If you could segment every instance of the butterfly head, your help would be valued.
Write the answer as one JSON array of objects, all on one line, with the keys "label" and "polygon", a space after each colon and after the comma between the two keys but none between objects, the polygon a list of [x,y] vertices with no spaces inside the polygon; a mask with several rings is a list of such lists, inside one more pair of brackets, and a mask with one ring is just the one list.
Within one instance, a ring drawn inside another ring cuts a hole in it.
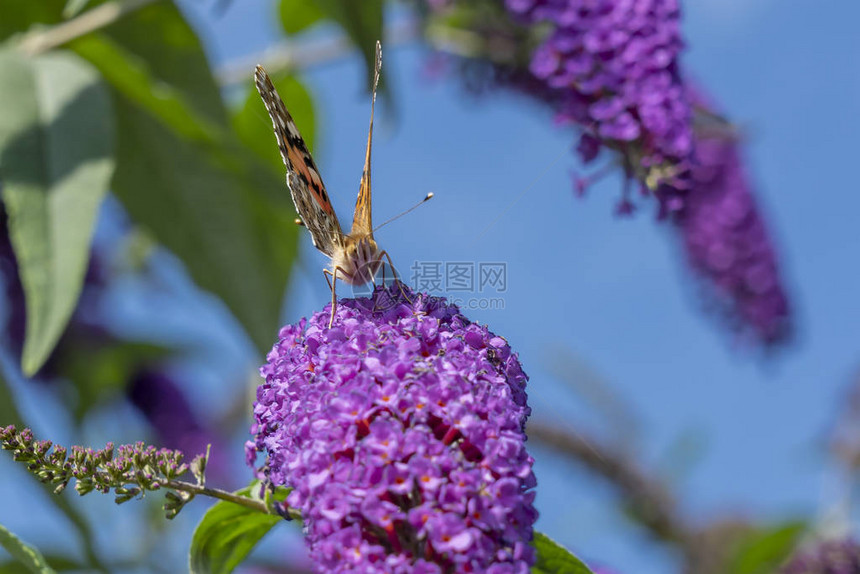
[{"label": "butterfly head", "polygon": [[382,254],[371,234],[359,236],[348,236],[342,249],[333,254],[331,265],[332,269],[339,267],[343,273],[338,275],[348,283],[356,286],[365,284],[371,281],[378,271],[382,261]]}]

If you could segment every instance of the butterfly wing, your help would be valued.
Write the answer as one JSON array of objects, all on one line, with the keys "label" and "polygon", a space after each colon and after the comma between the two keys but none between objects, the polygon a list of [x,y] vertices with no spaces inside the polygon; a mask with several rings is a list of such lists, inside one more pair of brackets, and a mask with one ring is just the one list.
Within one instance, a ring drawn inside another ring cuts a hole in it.
[{"label": "butterfly wing", "polygon": [[282,158],[287,169],[287,183],[297,211],[306,227],[310,231],[314,245],[327,256],[332,257],[336,250],[343,243],[343,234],[331,203],[315,163],[292,118],[267,73],[261,66],[257,66],[255,73],[255,84],[271,119]]},{"label": "butterfly wing", "polygon": [[370,124],[366,149],[366,156],[358,194],[350,236],[356,238],[368,236],[372,238],[371,189],[371,153],[375,100],[382,62],[381,44],[377,40],[376,47],[376,53]]}]

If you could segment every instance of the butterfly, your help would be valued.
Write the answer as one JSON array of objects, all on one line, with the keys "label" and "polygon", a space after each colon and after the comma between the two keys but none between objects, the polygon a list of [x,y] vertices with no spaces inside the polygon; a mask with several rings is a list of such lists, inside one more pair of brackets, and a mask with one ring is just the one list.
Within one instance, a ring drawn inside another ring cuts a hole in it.
[{"label": "butterfly", "polygon": [[308,228],[315,248],[330,258],[330,268],[324,269],[324,275],[329,285],[332,296],[330,328],[333,322],[336,306],[336,282],[338,278],[351,285],[357,286],[372,282],[385,257],[393,272],[393,266],[387,252],[379,248],[373,236],[371,209],[371,149],[375,100],[382,62],[381,44],[377,40],[370,123],[364,165],[350,233],[343,232],[315,163],[291,116],[265,70],[258,65],[255,71],[255,84],[271,119],[282,158],[287,170],[286,181],[300,219],[296,221]]}]

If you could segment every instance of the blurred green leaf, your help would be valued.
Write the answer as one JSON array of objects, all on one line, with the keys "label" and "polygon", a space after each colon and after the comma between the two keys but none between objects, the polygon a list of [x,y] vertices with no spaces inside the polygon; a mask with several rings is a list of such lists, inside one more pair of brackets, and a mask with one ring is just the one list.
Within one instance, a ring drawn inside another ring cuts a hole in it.
[{"label": "blurred green leaf", "polygon": [[200,39],[173,1],[162,0],[148,5],[126,16],[103,30],[104,34],[140,61],[149,75],[157,81],[177,90],[197,115],[219,126],[225,127],[229,125],[228,115],[222,99],[220,88],[214,77]]},{"label": "blurred green leaf", "polygon": [[581,561],[566,549],[542,533],[535,531],[533,544],[537,551],[537,564],[530,570],[534,574],[592,574],[591,570]]},{"label": "blurred green leaf", "polygon": [[27,327],[21,368],[28,377],[39,369],[55,346],[75,307],[83,285],[93,227],[113,170],[113,124],[109,95],[96,72],[85,61],[66,53],[53,53],[33,59],[25,58],[8,49],[0,55],[0,109],[5,112],[0,117],[0,175],[3,181],[3,197],[9,217],[9,229],[26,297]]},{"label": "blurred green leaf", "polygon": [[747,535],[737,546],[730,561],[727,571],[733,574],[772,574],[783,562],[789,558],[806,528],[806,524],[801,521],[793,521],[770,527],[758,529]]},{"label": "blurred green leaf", "polygon": [[[256,90],[251,88],[243,105],[233,116],[233,125],[242,142],[252,150],[263,160],[274,168],[276,174],[280,177],[284,177],[285,169],[273,131],[271,122],[260,97]],[[303,84],[292,75],[281,75],[272,78],[278,92],[285,103],[309,149],[313,150],[316,131],[313,100]]]},{"label": "blurred green leaf", "polygon": [[293,35],[305,30],[324,18],[324,13],[312,2],[305,0],[281,0],[279,3],[279,15],[282,28],[286,34]]},{"label": "blurred green leaf", "polygon": [[99,32],[72,42],[70,47],[93,63],[116,90],[120,136],[117,173],[112,187],[134,220],[183,261],[197,285],[221,298],[262,353],[269,349],[276,335],[281,304],[296,244],[297,231],[291,221],[294,215],[282,175],[267,169],[234,132],[199,39],[172,2],[159,2],[141,9]]},{"label": "blurred green leaf", "polygon": [[189,139],[211,142],[219,137],[219,127],[198,114],[194,108],[185,101],[181,92],[173,86],[152,77],[146,63],[104,34],[91,34],[73,42],[72,47],[76,52],[96,67],[113,87],[138,106],[146,110],[165,124],[178,134]]},{"label": "blurred green leaf", "polygon": [[[230,502],[222,501],[212,506],[203,517],[194,532],[189,553],[189,571],[196,574],[228,574],[246,558],[260,540],[277,524],[284,521],[281,516],[262,513]],[[260,484],[253,484],[234,493],[259,500]],[[283,494],[276,499],[283,500],[286,496]]]},{"label": "blurred green leaf", "polygon": [[[284,184],[264,167],[252,169],[230,157],[230,149],[215,150],[179,138],[162,124],[123,98],[119,96],[116,100],[119,140],[113,190],[136,222],[151,231],[162,244],[182,259],[197,285],[219,296],[243,326],[259,351],[266,352],[276,338],[281,306],[291,263],[295,252],[297,231],[291,221],[294,212],[289,206]],[[279,205],[270,199],[273,195],[283,197]]]},{"label": "blurred green leaf", "polygon": [[[65,556],[47,554],[43,554],[45,561],[54,571],[61,572],[82,571],[86,569],[85,565],[78,561]],[[0,562],[0,574],[25,574],[31,571],[25,566],[15,560]]]},{"label": "blurred green leaf", "polygon": [[[383,40],[383,0],[363,0],[359,2],[352,0],[313,0],[317,7],[330,19],[336,22],[346,33],[352,42],[361,52],[367,73],[366,85],[370,88],[373,80],[375,60],[375,42]],[[381,90],[385,93],[385,82],[381,82]]]},{"label": "blurred green leaf", "polygon": [[67,0],[62,13],[63,17],[67,19],[71,18],[77,15],[86,7],[90,0]]},{"label": "blurred green leaf", "polygon": [[41,0],[37,1],[23,0],[0,0],[0,42],[15,34],[23,33],[31,29],[35,25],[45,26],[59,23],[63,18],[64,0]]},{"label": "blurred green leaf", "polygon": [[151,4],[133,12],[97,33],[87,35],[70,43],[69,47],[96,66],[110,84],[129,99],[158,118],[182,136],[211,143],[223,137],[229,125],[227,112],[201,43],[196,34],[173,2],[164,1]]},{"label": "blurred green leaf", "polygon": [[6,528],[0,525],[0,543],[10,555],[27,568],[28,571],[33,573],[46,574],[54,573],[55,571],[49,567],[41,553],[35,548],[26,544]]}]

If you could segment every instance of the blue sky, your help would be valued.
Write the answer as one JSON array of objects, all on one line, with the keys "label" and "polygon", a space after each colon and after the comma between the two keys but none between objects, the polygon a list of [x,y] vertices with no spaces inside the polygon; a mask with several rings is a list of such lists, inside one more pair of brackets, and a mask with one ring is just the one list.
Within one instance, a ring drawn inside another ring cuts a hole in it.
[{"label": "blue sky", "polygon": [[[775,520],[815,512],[834,502],[821,445],[845,387],[860,364],[860,286],[856,138],[860,130],[860,39],[856,32],[860,3],[848,1],[701,0],[685,4],[686,67],[747,133],[749,169],[783,260],[784,275],[797,313],[798,341],[768,361],[733,346],[729,337],[700,307],[671,230],[656,223],[647,206],[633,219],[619,220],[611,214],[622,183],[617,176],[605,178],[581,201],[572,195],[569,171],[581,168],[569,150],[573,134],[555,128],[547,111],[510,94],[474,99],[448,78],[430,82],[421,74],[427,55],[418,44],[386,48],[384,72],[397,99],[398,121],[380,107],[374,146],[374,218],[380,222],[434,191],[436,199],[379,232],[376,237],[402,271],[417,261],[506,262],[509,285],[502,310],[478,310],[467,313],[510,341],[529,375],[534,420],[609,437],[631,433],[630,451],[671,479],[694,521],[735,513]],[[583,555],[615,567],[621,573],[653,574],[671,572],[677,557],[648,543],[647,536],[613,510],[611,491],[575,466],[534,445],[541,530]],[[362,163],[369,108],[360,60],[356,55],[303,73],[315,99],[320,124],[315,156],[338,212],[346,222],[355,200]],[[273,3],[268,0],[234,1],[225,15],[215,20],[204,3],[183,2],[204,37],[215,66],[261,52],[278,39]],[[241,377],[253,360],[230,336],[231,325],[205,300],[178,304],[160,300],[156,312],[162,332],[186,328],[183,319],[206,316],[201,344],[211,347],[212,367],[195,367],[201,389],[216,382],[226,369]],[[320,271],[325,261],[305,237],[283,317],[291,322],[322,307],[330,296]],[[599,375],[601,386],[617,396],[635,416],[613,420],[582,395],[591,370]],[[576,357],[567,383],[555,373],[559,356]],[[690,444],[695,453],[685,462],[672,455]],[[223,408],[212,395],[200,399],[207,408]],[[142,308],[125,307],[125,317],[140,318]]]}]

